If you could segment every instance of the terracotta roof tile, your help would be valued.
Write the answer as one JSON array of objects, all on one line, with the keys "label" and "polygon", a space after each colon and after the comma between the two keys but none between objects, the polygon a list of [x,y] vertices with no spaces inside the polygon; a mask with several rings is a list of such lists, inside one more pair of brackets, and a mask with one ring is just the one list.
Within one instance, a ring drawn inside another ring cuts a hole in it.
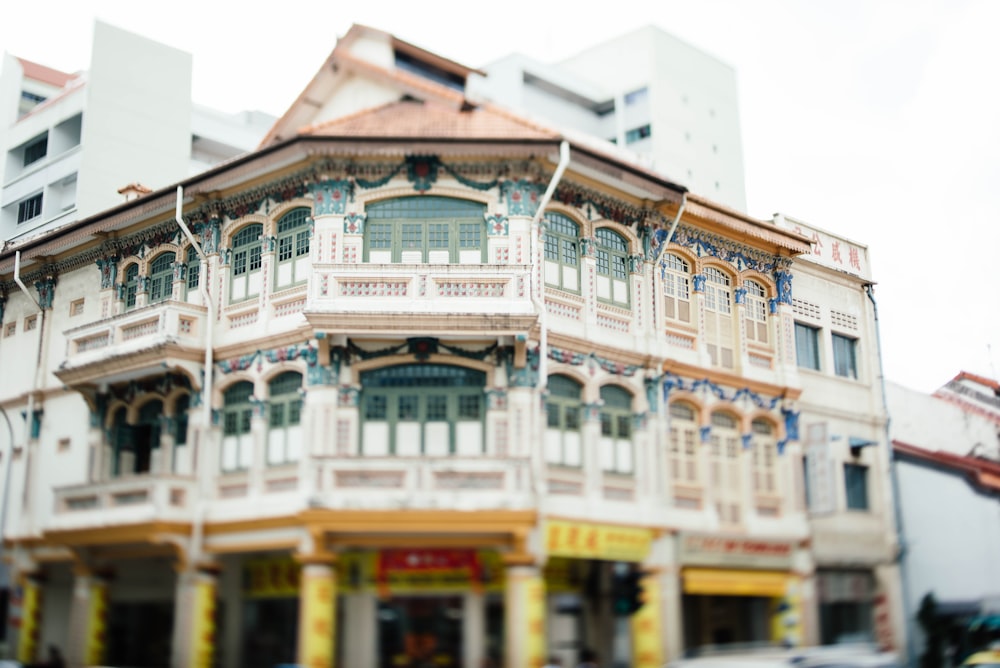
[{"label": "terracotta roof tile", "polygon": [[490,107],[476,107],[457,109],[429,102],[408,101],[404,100],[391,103],[300,129],[299,134],[304,136],[394,138],[494,140],[560,140],[559,134]]}]

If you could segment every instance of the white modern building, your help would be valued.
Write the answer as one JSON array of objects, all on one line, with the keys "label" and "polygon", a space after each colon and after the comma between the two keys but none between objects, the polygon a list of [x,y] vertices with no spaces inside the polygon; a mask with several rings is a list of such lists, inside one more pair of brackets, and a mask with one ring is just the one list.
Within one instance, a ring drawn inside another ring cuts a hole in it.
[{"label": "white modern building", "polygon": [[[927,594],[933,594],[939,615],[949,629],[948,643],[954,647],[958,659],[1000,635],[1000,576],[996,568],[1000,552],[1000,382],[963,371],[931,395],[889,383],[888,393],[906,552],[905,582],[911,610],[916,611]],[[912,631],[917,639],[923,638],[922,630],[914,624]]]},{"label": "white modern building", "polygon": [[542,63],[521,54],[513,54],[484,67],[487,76],[470,76],[469,92],[472,97],[486,99],[563,128],[579,131],[607,140],[638,154],[643,162],[696,192],[742,212],[746,209],[745,183],[736,73],[731,66],[656,27],[647,26],[590,47],[559,63]]},{"label": "white modern building", "polygon": [[89,70],[70,75],[4,53],[0,78],[0,118],[3,158],[0,162],[0,240],[24,238],[84,218],[124,201],[120,189],[134,183],[153,190],[254,148],[274,119],[257,111],[226,115],[191,103],[191,55],[98,21],[95,25]]}]

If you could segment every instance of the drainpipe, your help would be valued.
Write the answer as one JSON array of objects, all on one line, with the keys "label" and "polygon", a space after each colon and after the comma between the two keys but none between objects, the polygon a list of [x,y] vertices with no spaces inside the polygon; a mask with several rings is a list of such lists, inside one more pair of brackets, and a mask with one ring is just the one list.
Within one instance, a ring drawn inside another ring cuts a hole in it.
[{"label": "drainpipe", "polygon": [[890,433],[891,418],[889,412],[886,390],[886,383],[883,371],[883,363],[878,306],[874,296],[873,283],[864,284],[864,289],[873,306],[881,396],[885,417],[885,437],[888,450],[891,486],[894,509],[894,519],[899,543],[897,560],[899,564],[901,592],[903,601],[904,623],[907,656],[905,665],[914,667],[917,655],[914,645],[914,635],[912,631],[913,608],[910,596],[908,577],[908,544],[905,537],[903,517],[901,509],[898,471]]},{"label": "drainpipe", "polygon": [[661,244],[657,252],[653,265],[655,271],[657,263],[668,245],[671,241],[674,234],[678,226],[687,203],[687,193],[685,190],[682,194],[682,200],[679,208],[664,240]]},{"label": "drainpipe", "polygon": [[[46,325],[45,311],[36,298],[32,295],[20,276],[20,251],[15,251],[14,281],[23,292],[39,311],[39,338],[36,362],[34,385],[28,396],[26,427],[24,434],[25,472],[25,483],[22,498],[22,503],[27,505],[34,490],[31,484],[32,466],[32,459],[28,447],[33,433],[35,397],[40,390],[44,375],[43,365]],[[31,512],[24,515],[31,527]]]},{"label": "drainpipe", "polygon": [[[209,262],[201,246],[182,217],[183,187],[178,184],[175,213],[175,221],[194,248],[202,263],[202,272],[199,283],[201,292],[207,311],[207,318],[205,330],[205,346],[203,392],[203,420],[204,428],[203,437],[199,442],[199,450],[204,450],[209,438],[212,422],[213,360],[213,339],[215,316],[215,307],[208,287],[209,277]],[[203,537],[203,526],[206,507],[203,499],[204,491],[198,484],[198,497],[192,533],[191,560],[199,559]],[[198,457],[202,452],[192,453],[192,469],[198,471]]]},{"label": "drainpipe", "polygon": [[[543,392],[547,386],[547,313],[544,301],[544,267],[543,248],[539,247],[540,222],[546,208],[570,160],[570,148],[568,142],[563,140],[560,145],[560,157],[556,169],[531,221],[529,229],[532,261],[537,268],[539,279],[538,283],[532,291],[533,304],[539,314],[540,337],[539,342],[538,382],[536,387]],[[534,470],[534,486],[540,507],[543,496],[542,475],[542,448],[533,448],[532,463]],[[533,412],[538,410],[537,400],[532,408]]]}]

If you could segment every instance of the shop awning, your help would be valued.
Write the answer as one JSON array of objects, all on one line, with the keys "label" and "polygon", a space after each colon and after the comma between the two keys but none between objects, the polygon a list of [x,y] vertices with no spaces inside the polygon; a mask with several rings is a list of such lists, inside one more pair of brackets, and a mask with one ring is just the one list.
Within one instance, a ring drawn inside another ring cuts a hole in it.
[{"label": "shop awning", "polygon": [[705,568],[685,568],[682,573],[684,594],[744,596],[777,597],[785,596],[789,576],[787,573],[766,571],[709,569]]}]

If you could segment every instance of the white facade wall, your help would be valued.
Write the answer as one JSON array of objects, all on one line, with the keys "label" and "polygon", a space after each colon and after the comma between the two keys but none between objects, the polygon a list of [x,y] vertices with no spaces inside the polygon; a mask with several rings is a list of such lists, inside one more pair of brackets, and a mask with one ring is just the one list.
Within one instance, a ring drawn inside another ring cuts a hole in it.
[{"label": "white facade wall", "polygon": [[931,592],[939,602],[971,602],[1000,596],[1000,578],[995,567],[1000,559],[1000,503],[996,496],[984,494],[974,488],[961,473],[902,458],[897,464],[904,525],[908,547],[907,563],[910,594],[914,605],[918,605],[925,594]]},{"label": "white facade wall", "polygon": [[654,168],[698,193],[742,211],[746,209],[742,142],[740,130],[736,73],[731,67],[651,25],[590,48],[559,64],[576,75],[588,79],[621,95],[645,86],[649,88]]},{"label": "white facade wall", "polygon": [[117,189],[136,181],[156,191],[176,181],[187,173],[191,133],[191,56],[185,52],[148,40],[98,21],[95,27],[90,77],[86,90],[87,100],[82,144],[86,147],[79,177],[79,217],[85,217],[118,204],[123,200]]},{"label": "white facade wall", "polygon": [[995,422],[976,415],[942,399],[913,390],[894,383],[887,383],[887,398],[892,418],[892,435],[894,439],[931,451],[937,450],[963,456],[976,455],[996,458],[999,428]]}]

